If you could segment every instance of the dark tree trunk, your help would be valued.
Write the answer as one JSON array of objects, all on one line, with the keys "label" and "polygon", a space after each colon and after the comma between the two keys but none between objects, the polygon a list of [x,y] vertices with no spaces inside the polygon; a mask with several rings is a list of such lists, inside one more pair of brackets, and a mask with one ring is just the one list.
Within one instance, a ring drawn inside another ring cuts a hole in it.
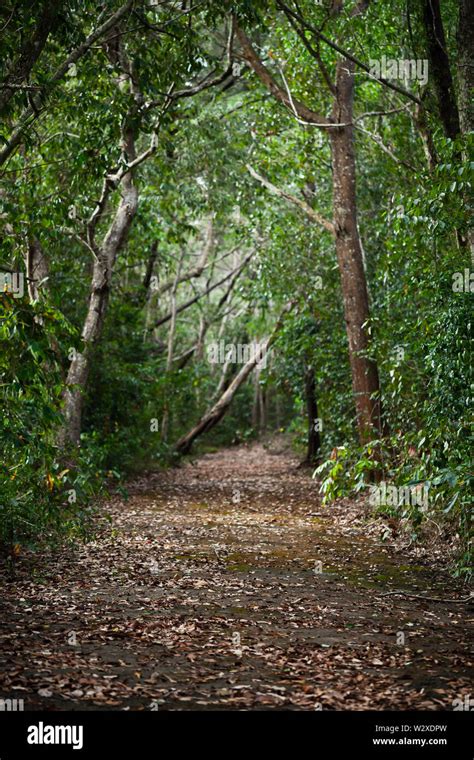
[{"label": "dark tree trunk", "polygon": [[446,45],[446,41],[440,9],[439,0],[423,0],[423,21],[426,35],[430,77],[433,83],[440,117],[446,136],[453,140],[460,133],[459,115],[455,97],[452,77]]},{"label": "dark tree trunk", "polygon": [[255,433],[258,433],[259,429],[260,417],[259,390],[259,380],[257,372],[255,372],[253,380],[254,387],[253,390],[253,396],[252,413],[251,417],[252,421],[252,427]]},{"label": "dark tree trunk", "polygon": [[[0,91],[0,114],[4,111],[10,100],[16,93],[21,92],[21,86],[27,81],[36,62],[41,55],[49,35],[56,26],[62,3],[46,1],[42,5],[32,35],[25,40],[18,57],[12,65],[2,83],[3,87]],[[27,5],[35,6],[34,2]]]},{"label": "dark tree trunk", "polygon": [[315,382],[315,375],[313,367],[308,366],[305,373],[305,392],[308,427],[307,451],[305,463],[310,464],[315,464],[318,458],[321,447],[321,440],[318,422],[319,422]]},{"label": "dark tree trunk", "polygon": [[259,429],[259,434],[265,434],[267,429],[268,424],[267,401],[267,389],[260,386],[259,399],[260,412]]},{"label": "dark tree trunk", "polygon": [[151,246],[149,258],[148,258],[146,270],[143,281],[143,287],[147,298],[149,295],[148,291],[150,286],[155,264],[157,259],[158,253],[158,242],[154,241]]}]

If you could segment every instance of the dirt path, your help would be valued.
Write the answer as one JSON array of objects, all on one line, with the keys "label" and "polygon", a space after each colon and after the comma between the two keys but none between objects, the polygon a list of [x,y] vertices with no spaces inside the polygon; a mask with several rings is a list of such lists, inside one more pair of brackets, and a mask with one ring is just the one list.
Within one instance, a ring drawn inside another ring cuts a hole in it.
[{"label": "dirt path", "polygon": [[208,708],[361,709],[452,709],[453,700],[469,694],[467,606],[380,595],[392,588],[447,598],[460,596],[460,587],[443,573],[413,563],[373,536],[361,506],[344,503],[336,507],[321,507],[316,484],[286,455],[273,455],[257,446],[242,447],[204,456],[193,464],[134,482],[127,502],[115,497],[106,507],[112,518],[112,529],[90,545],[49,557],[24,558],[13,581],[4,578],[0,648],[0,697],[24,698],[25,709],[204,709]]}]

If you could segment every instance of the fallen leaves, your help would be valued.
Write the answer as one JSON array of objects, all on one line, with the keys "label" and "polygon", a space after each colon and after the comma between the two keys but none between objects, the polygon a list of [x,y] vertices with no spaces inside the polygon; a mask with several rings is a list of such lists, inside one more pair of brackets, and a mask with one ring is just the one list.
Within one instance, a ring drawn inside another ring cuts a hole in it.
[{"label": "fallen leaves", "polygon": [[[468,692],[469,643],[465,634],[465,610],[427,604],[414,599],[379,598],[374,591],[402,587],[418,593],[432,587],[456,590],[446,574],[418,566],[381,543],[359,504],[346,501],[337,507],[320,509],[316,484],[284,456],[269,455],[261,447],[241,448],[206,456],[190,466],[137,479],[130,487],[130,502],[123,502],[118,496],[105,506],[114,523],[92,543],[41,557],[25,552],[17,566],[17,578],[5,577],[0,652],[0,694],[24,694],[26,708],[81,709],[88,707],[131,709],[223,708],[236,709],[450,709],[453,698]],[[396,645],[399,631],[405,632],[404,646]],[[237,489],[242,496],[237,504],[232,500]]]}]

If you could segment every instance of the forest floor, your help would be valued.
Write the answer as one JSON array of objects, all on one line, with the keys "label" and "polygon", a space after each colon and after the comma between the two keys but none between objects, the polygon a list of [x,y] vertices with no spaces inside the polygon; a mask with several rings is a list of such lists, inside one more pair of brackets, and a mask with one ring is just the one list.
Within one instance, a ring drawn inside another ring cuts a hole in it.
[{"label": "forest floor", "polygon": [[3,576],[0,651],[0,697],[24,698],[25,710],[138,709],[453,709],[453,701],[470,693],[468,605],[383,594],[400,589],[417,595],[458,599],[467,592],[441,568],[392,542],[381,542],[381,522],[370,518],[364,504],[344,500],[333,506],[322,507],[317,485],[288,452],[271,453],[259,444],[209,453],[178,468],[138,478],[129,485],[129,500],[116,495],[104,505],[112,523],[89,544],[40,556],[26,553],[17,562],[14,577]]}]

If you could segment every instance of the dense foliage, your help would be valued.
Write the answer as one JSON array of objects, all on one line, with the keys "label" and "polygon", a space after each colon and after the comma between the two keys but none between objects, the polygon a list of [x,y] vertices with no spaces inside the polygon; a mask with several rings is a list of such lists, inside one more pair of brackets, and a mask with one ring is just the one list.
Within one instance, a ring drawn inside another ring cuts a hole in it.
[{"label": "dense foliage", "polygon": [[[248,172],[248,165],[271,183],[329,219],[332,213],[332,160],[327,136],[277,101],[245,63],[234,36],[234,61],[227,60],[232,11],[253,40],[272,75],[292,97],[328,114],[334,97],[321,72],[332,80],[340,54],[310,31],[315,27],[359,59],[427,59],[423,18],[414,11],[407,24],[405,2],[372,3],[365,15],[353,17],[354,2],[338,13],[331,1],[288,3],[308,24],[306,28],[278,2],[173,3],[130,2],[126,12],[52,85],[55,70],[122,4],[62,1],[40,55],[3,107],[0,143],[6,146],[28,111],[21,140],[0,168],[0,269],[24,274],[24,295],[3,292],[0,307],[1,427],[0,538],[12,550],[33,539],[89,532],[92,507],[104,483],[119,481],[132,471],[176,461],[175,442],[192,427],[240,370],[239,364],[211,363],[208,350],[212,343],[247,344],[269,336],[286,302],[295,302],[282,324],[266,365],[240,388],[225,418],[199,445],[216,447],[285,428],[303,457],[307,430],[305,374],[312,367],[322,431],[317,473],[326,499],[367,491],[374,478],[374,450],[380,478],[400,486],[423,486],[429,490],[429,510],[408,503],[378,508],[410,522],[415,537],[428,519],[461,536],[460,572],[469,570],[471,473],[469,415],[472,391],[469,356],[472,292],[469,245],[470,133],[463,129],[453,140],[444,133],[433,81],[395,81],[423,104],[422,126],[417,103],[357,69],[354,105],[358,216],[370,305],[370,354],[378,365],[385,434],[362,446],[357,435],[341,287],[331,234],[290,200],[272,192]],[[114,264],[103,329],[91,343],[90,364],[83,399],[80,448],[59,443],[68,370],[76,352],[81,352],[93,271],[120,204],[121,182],[114,184],[92,233],[91,222],[107,177],[127,168],[122,140],[132,130],[137,155],[150,154],[133,169],[139,205]],[[3,83],[46,9],[46,3],[8,2],[1,7]],[[456,94],[461,87],[455,67],[457,3],[442,3],[444,27]],[[47,276],[28,294],[35,270],[26,264],[33,249],[47,265]],[[426,153],[426,134],[433,149],[430,161]],[[179,313],[179,307],[198,296],[194,303]]]}]

